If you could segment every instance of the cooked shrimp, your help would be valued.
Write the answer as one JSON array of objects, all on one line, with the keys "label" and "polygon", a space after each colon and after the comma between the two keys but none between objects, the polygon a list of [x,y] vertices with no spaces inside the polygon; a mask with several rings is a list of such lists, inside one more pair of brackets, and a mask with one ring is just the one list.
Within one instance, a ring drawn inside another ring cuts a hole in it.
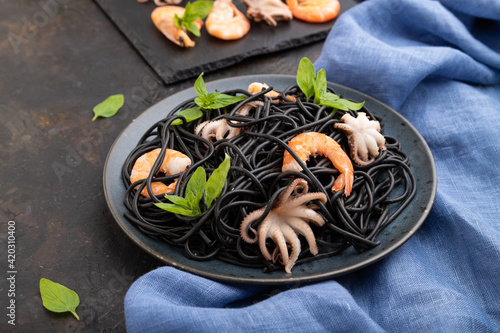
[{"label": "cooked shrimp", "polygon": [[329,21],[333,19],[338,15],[340,8],[340,4],[338,0],[286,0],[287,3],[294,17],[298,19],[313,23],[321,23]]},{"label": "cooked shrimp", "polygon": [[[331,191],[338,191],[343,189],[346,196],[350,195],[354,178],[353,172],[354,172],[352,163],[349,157],[335,140],[322,133],[312,132],[307,132],[295,136],[288,144],[291,149],[297,154],[301,161],[306,162],[309,158],[309,156],[319,154],[324,156],[330,159],[336,169],[340,171],[340,175],[336,179]],[[282,172],[293,171],[301,171],[302,169],[298,163],[290,153],[285,150],[282,169]]]},{"label": "cooked shrimp", "polygon": [[[186,171],[191,162],[190,158],[184,154],[178,151],[170,149],[166,149],[164,160],[159,169],[159,172],[163,172],[167,175],[177,174]],[[153,166],[159,155],[161,149],[157,148],[140,156],[136,161],[131,171],[130,180],[133,183],[139,180],[147,179],[151,171]],[[176,180],[168,186],[161,182],[152,182],[151,185],[154,195],[159,195],[174,192],[176,186],[177,180]],[[149,194],[146,186],[141,192],[142,195],[149,198]]]},{"label": "cooked shrimp", "polygon": [[[268,89],[269,87],[266,83],[254,82],[249,85],[248,90],[252,95],[253,95],[262,91],[263,90]],[[272,90],[267,93],[264,95],[271,98],[276,97],[280,95],[280,93],[273,90]],[[287,95],[286,98],[293,101],[296,101],[296,98],[293,96]],[[278,100],[277,99],[273,100],[273,101],[277,102]]]},{"label": "cooked shrimp", "polygon": [[[165,6],[161,7],[158,7],[154,9],[151,15],[152,20],[156,27],[170,40],[176,44],[182,47],[195,47],[195,42],[191,40],[184,29],[181,29],[175,26],[174,19],[176,13],[178,17],[183,17],[185,10],[185,8],[178,6]],[[203,25],[203,21],[199,19],[193,22],[200,30]]]},{"label": "cooked shrimp", "polygon": [[225,40],[233,40],[241,38],[247,34],[250,28],[250,23],[243,13],[238,10],[231,0],[216,0],[206,20],[206,27],[209,34],[217,38]]},{"label": "cooked shrimp", "polygon": [[[249,85],[248,90],[251,94],[256,94],[262,91],[263,90],[270,88],[269,87],[266,83],[254,82]],[[265,94],[265,96],[272,98],[272,97],[276,97],[280,95],[280,93],[273,90],[272,90]]]}]

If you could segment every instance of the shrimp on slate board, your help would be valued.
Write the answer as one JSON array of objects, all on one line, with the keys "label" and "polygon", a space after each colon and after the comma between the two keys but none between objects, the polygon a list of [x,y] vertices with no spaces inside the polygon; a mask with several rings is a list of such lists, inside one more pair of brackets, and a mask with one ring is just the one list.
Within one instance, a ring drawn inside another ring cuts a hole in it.
[{"label": "shrimp on slate board", "polygon": [[338,15],[340,8],[340,4],[338,0],[286,0],[287,3],[294,17],[301,20],[312,23],[323,23],[329,21],[333,19]]},{"label": "shrimp on slate board", "polygon": [[[188,35],[185,30],[179,28],[175,25],[174,21],[175,14],[179,17],[184,16],[185,8],[178,6],[164,6],[162,7],[158,7],[154,9],[151,15],[152,20],[156,27],[170,40],[176,44],[182,47],[194,47],[195,43]],[[203,26],[203,22],[200,18],[192,22],[197,26],[199,30]]]},{"label": "shrimp on slate board", "polygon": [[233,40],[240,39],[248,33],[250,29],[250,23],[243,13],[238,10],[231,0],[216,0],[206,20],[206,28],[209,34],[217,38],[225,40]]}]

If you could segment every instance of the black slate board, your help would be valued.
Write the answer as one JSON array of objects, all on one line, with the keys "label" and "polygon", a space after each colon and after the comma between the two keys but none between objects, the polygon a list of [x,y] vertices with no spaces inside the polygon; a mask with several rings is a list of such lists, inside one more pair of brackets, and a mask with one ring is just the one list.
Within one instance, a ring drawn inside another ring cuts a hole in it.
[{"label": "black slate board", "polygon": [[[97,3],[162,79],[167,84],[197,76],[202,72],[208,72],[224,68],[242,61],[250,56],[266,54],[299,46],[325,39],[330,29],[336,20],[321,24],[313,24],[294,19],[289,22],[278,22],[278,27],[272,27],[263,22],[251,22],[251,30],[244,38],[234,41],[223,41],[210,36],[203,28],[201,37],[195,38],[196,46],[192,48],[182,48],[167,40],[155,27],[150,18],[151,13],[156,6],[152,0],[146,3],[139,3],[135,0],[95,0]],[[341,6],[339,15],[358,3],[353,0],[340,0]],[[245,14],[247,8],[238,0],[232,2]],[[184,6],[189,1],[185,0],[179,5]]]}]

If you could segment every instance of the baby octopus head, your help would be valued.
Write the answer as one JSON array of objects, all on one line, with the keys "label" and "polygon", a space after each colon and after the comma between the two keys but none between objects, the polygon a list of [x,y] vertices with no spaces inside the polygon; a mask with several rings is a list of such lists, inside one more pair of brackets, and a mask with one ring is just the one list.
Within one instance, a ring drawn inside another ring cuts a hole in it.
[{"label": "baby octopus head", "polygon": [[380,132],[380,122],[373,120],[369,120],[364,112],[359,112],[357,118],[352,117],[350,114],[345,114],[341,119],[344,123],[336,123],[334,127],[343,131],[346,135],[348,139],[351,157],[355,163],[362,166],[372,163],[379,154],[379,149],[384,150],[386,149],[384,136]]},{"label": "baby octopus head", "polygon": [[[314,255],[318,254],[318,250],[314,234],[308,223],[312,223],[318,226],[323,226],[325,222],[322,216],[314,210],[318,207],[311,203],[312,200],[319,200],[325,204],[327,200],[325,193],[317,192],[308,193],[308,186],[306,180],[298,178],[294,180],[278,197],[269,213],[258,226],[257,232],[251,226],[252,223],[261,217],[267,206],[254,211],[247,215],[243,220],[240,226],[240,231],[242,239],[248,243],[256,243],[258,240],[260,250],[265,259],[275,262],[279,259],[284,266],[287,273],[291,273],[291,270],[299,256],[301,249],[301,245],[298,235],[300,234],[305,237],[309,245],[310,252]],[[266,245],[266,241],[270,237],[276,245],[275,249],[271,255]],[[248,232],[249,228],[255,236],[251,237]],[[291,248],[291,253],[289,254],[287,242]]]}]

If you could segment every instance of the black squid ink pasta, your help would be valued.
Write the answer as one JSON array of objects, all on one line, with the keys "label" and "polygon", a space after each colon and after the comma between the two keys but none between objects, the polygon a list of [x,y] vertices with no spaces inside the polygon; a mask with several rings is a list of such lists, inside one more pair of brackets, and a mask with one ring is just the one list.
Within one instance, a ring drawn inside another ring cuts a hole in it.
[{"label": "black squid ink pasta", "polygon": [[[387,150],[382,150],[374,162],[365,166],[359,166],[354,163],[354,182],[350,196],[346,197],[343,190],[333,193],[331,187],[339,173],[328,159],[321,156],[311,157],[303,171],[282,172],[283,155],[289,141],[298,134],[311,131],[323,133],[332,138],[341,145],[348,156],[349,148],[346,135],[334,127],[345,112],[307,102],[297,85],[292,85],[272,99],[264,96],[272,87],[253,95],[243,89],[225,90],[224,94],[248,96],[245,100],[221,109],[205,110],[202,118],[176,126],[170,124],[176,119],[185,119],[175,114],[179,111],[198,106],[194,102],[194,97],[171,109],[165,118],[155,124],[145,133],[126,159],[122,171],[122,177],[127,189],[124,201],[128,211],[124,216],[143,233],[177,247],[184,248],[186,256],[194,260],[207,260],[215,258],[235,265],[260,268],[266,271],[282,269],[283,265],[266,260],[260,252],[258,244],[245,244],[240,235],[240,222],[251,212],[267,205],[267,213],[280,193],[296,178],[305,178],[311,192],[324,192],[327,197],[326,203],[314,202],[326,223],[323,227],[311,226],[320,252],[314,257],[309,251],[308,243],[300,236],[302,248],[296,265],[309,261],[336,255],[352,246],[357,252],[363,252],[378,245],[377,235],[400,214],[416,193],[415,179],[409,167],[410,163],[396,137],[385,136]],[[208,176],[224,161],[225,153],[231,157],[231,166],[222,193],[209,208],[203,207],[200,215],[192,217],[171,213],[156,207],[153,203],[170,202],[162,195],[146,198],[139,193],[146,187],[159,180],[168,184],[178,179],[174,194],[184,197],[187,182],[197,167],[203,166]],[[148,179],[130,184],[130,174],[137,157],[157,148],[161,148],[160,158],[167,148],[179,151],[191,158],[191,166],[182,174],[168,175],[158,173],[160,157],[154,165]],[[213,142],[195,134],[195,127],[206,120],[223,119],[231,126],[243,128],[240,134],[234,137]],[[253,109],[248,116],[237,115],[236,111],[244,104],[251,101],[260,101],[264,104]],[[383,121],[364,107],[358,112],[365,112],[369,118],[379,120],[383,128]],[[269,239],[266,244],[271,253],[276,244]],[[251,225],[255,229],[262,218]],[[354,118],[358,111],[348,111]],[[288,99],[286,95],[296,97],[295,101]],[[299,158],[291,151],[293,158]]]}]

